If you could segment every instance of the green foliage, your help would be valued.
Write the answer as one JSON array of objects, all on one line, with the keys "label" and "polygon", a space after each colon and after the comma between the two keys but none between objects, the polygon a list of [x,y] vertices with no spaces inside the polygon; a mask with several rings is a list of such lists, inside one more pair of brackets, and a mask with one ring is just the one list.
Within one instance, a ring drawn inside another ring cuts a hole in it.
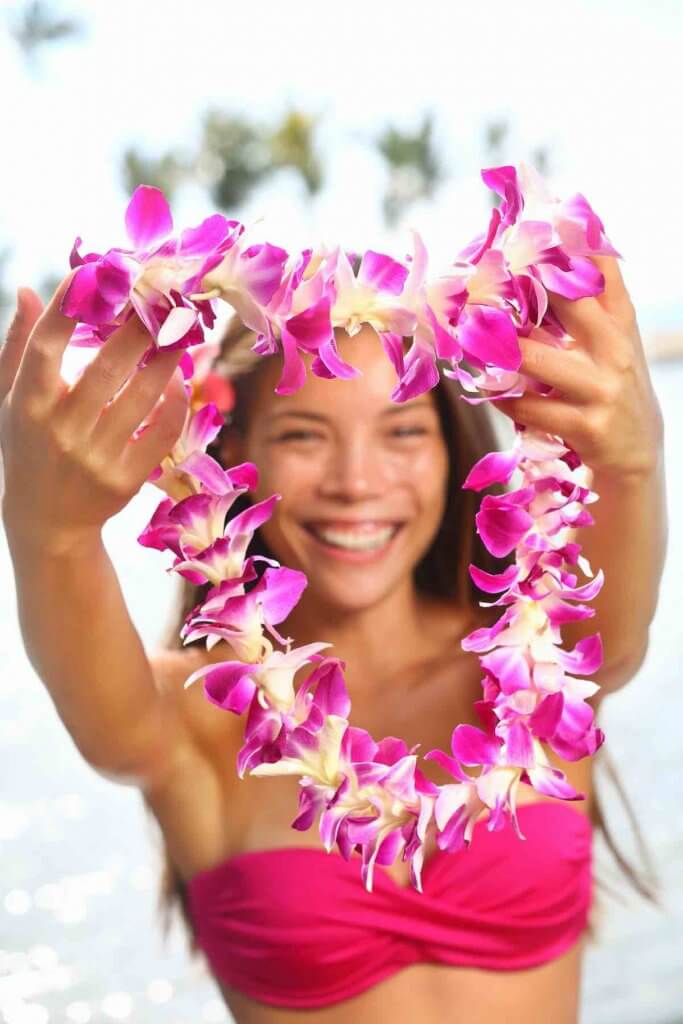
[{"label": "green foliage", "polygon": [[33,0],[20,10],[10,25],[10,33],[21,50],[25,58],[30,62],[35,58],[36,52],[47,45],[78,38],[83,35],[83,26],[81,22],[67,15],[61,16],[54,10],[55,5],[38,0]]},{"label": "green foliage", "polygon": [[204,117],[200,147],[195,163],[196,174],[207,186],[214,204],[224,212],[231,213],[245,202],[252,190],[265,178],[270,168],[270,156],[263,128],[244,117],[215,110],[208,112]]},{"label": "green foliage", "polygon": [[289,167],[297,170],[303,179],[309,195],[314,195],[320,190],[323,180],[323,173],[321,163],[315,151],[314,142],[314,134],[318,119],[315,115],[308,115],[296,110],[291,110],[284,118],[280,126],[271,133],[268,141],[270,149],[270,157],[273,168]]},{"label": "green foliage", "polygon": [[390,172],[389,184],[382,203],[383,214],[387,225],[394,226],[407,207],[420,198],[432,198],[437,185],[444,178],[444,168],[436,153],[433,137],[433,115],[429,113],[424,116],[421,127],[415,132],[404,132],[389,126],[376,140],[376,146],[388,164]]},{"label": "green foliage", "polygon": [[140,184],[152,185],[162,189],[169,200],[184,181],[193,180],[205,186],[216,209],[234,215],[258,185],[278,170],[288,168],[294,170],[302,179],[308,195],[316,194],[324,184],[322,164],[315,150],[314,134],[317,121],[315,117],[293,109],[284,116],[281,122],[270,128],[242,116],[215,110],[207,111],[202,119],[200,140],[195,155],[170,151],[158,157],[144,155],[135,147],[129,147],[124,153],[122,167],[125,189],[130,193]]}]

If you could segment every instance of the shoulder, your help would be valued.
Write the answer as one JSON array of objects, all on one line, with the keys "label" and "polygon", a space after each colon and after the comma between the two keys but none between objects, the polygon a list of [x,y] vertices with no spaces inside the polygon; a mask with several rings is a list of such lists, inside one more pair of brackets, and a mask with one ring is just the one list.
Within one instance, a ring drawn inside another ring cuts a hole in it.
[{"label": "shoulder", "polygon": [[[186,688],[184,684],[192,673],[210,661],[221,660],[214,655],[209,655],[204,648],[192,647],[181,649],[158,648],[147,653],[154,676],[156,686],[162,696],[174,710],[193,746],[210,759],[215,756],[225,758],[226,744],[241,735],[243,723],[239,721],[239,716],[217,707],[206,698],[201,680]],[[230,657],[229,651],[224,649],[222,657],[225,661]]]},{"label": "shoulder", "polygon": [[460,640],[476,629],[484,627],[490,627],[497,619],[502,612],[501,608],[481,607],[475,603],[462,604],[454,599],[424,597],[424,608],[427,620],[433,629],[436,636],[441,636],[450,643]]}]

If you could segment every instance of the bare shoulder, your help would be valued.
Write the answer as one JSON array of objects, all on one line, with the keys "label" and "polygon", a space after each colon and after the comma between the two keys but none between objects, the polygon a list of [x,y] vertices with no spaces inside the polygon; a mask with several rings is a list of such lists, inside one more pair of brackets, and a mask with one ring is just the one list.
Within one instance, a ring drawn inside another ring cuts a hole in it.
[{"label": "bare shoulder", "polygon": [[441,639],[450,644],[461,639],[469,633],[479,628],[491,626],[500,614],[500,609],[493,609],[489,607],[481,607],[474,602],[463,604],[453,599],[429,597],[424,597],[424,604],[426,615],[426,619],[437,643]]},{"label": "bare shoulder", "polygon": [[[209,661],[218,661],[217,655],[209,656],[204,648],[190,647],[182,649],[158,649],[148,653],[157,687],[164,698],[174,710],[194,748],[210,760],[219,756],[224,763],[227,744],[237,740],[241,723],[235,714],[217,707],[207,699],[201,680],[186,688],[184,684],[190,675]],[[230,656],[225,650],[221,656],[227,660]]]},{"label": "bare shoulder", "polygon": [[145,789],[144,800],[159,824],[169,856],[185,881],[196,872],[221,861],[232,848],[237,811],[235,762],[239,729],[243,724],[238,717],[211,704],[206,698],[201,681],[185,689],[184,684],[189,675],[207,661],[206,650],[189,648],[178,650],[159,649],[148,653],[157,688],[173,709],[180,724],[184,739],[173,761],[173,767],[157,785]]}]

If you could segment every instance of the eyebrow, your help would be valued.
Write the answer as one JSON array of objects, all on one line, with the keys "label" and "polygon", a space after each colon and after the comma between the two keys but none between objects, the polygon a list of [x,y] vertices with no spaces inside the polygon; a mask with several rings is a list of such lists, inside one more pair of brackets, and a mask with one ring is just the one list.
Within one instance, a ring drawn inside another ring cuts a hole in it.
[{"label": "eyebrow", "polygon": [[[326,422],[328,418],[323,414],[305,410],[283,410],[268,417],[268,422],[273,422],[281,418],[293,416],[319,422]],[[422,400],[411,404],[399,403],[394,403],[384,409],[380,415],[385,416],[395,415],[407,411],[426,408],[433,409],[432,403],[428,400]]]}]

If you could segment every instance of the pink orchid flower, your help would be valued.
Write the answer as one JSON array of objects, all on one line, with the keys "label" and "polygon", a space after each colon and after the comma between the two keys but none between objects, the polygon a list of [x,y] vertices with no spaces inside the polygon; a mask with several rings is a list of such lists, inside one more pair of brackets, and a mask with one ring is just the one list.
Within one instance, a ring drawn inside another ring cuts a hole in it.
[{"label": "pink orchid flower", "polygon": [[281,567],[266,569],[257,583],[245,594],[242,586],[229,580],[223,582],[200,607],[193,611],[181,630],[181,636],[186,644],[206,636],[208,650],[222,639],[226,640],[241,661],[252,662],[260,660],[273,646],[263,635],[264,628],[281,644],[286,645],[289,641],[279,634],[275,626],[285,620],[299,600],[308,580],[304,573]]},{"label": "pink orchid flower", "polygon": [[[297,688],[292,707],[283,711],[269,704],[264,705],[255,693],[249,708],[244,735],[245,741],[238,755],[237,768],[240,777],[262,762],[274,762],[280,760],[285,753],[285,744],[288,736],[299,726],[303,726],[310,732],[316,732],[321,729],[327,714],[346,719],[350,710],[350,701],[343,674],[343,663],[333,657],[314,655],[310,660],[316,665],[304,682]],[[294,825],[298,828],[309,826]]]},{"label": "pink orchid flower", "polygon": [[222,580],[241,577],[244,572],[246,552],[255,530],[270,518],[275,504],[280,498],[279,494],[249,507],[229,521],[223,535],[206,548],[190,557],[177,560],[171,568],[186,578],[200,585],[209,582],[218,587]]},{"label": "pink orchid flower", "polygon": [[212,215],[195,228],[184,231],[178,240],[169,239],[174,225],[168,203],[160,190],[142,184],[135,191],[126,210],[125,223],[133,249],[115,248],[102,255],[91,253],[82,258],[77,251],[81,241],[77,239],[72,252],[71,265],[78,268],[62,301],[62,312],[80,322],[71,344],[98,345],[135,312],[152,335],[157,348],[170,349],[199,344],[204,338],[202,322],[207,327],[213,326],[215,316],[209,301],[191,298],[207,272],[219,263],[244,229],[238,221],[229,221],[221,215]]},{"label": "pink orchid flower", "polygon": [[170,498],[163,500],[157,507],[148,525],[138,537],[138,542],[144,546],[154,548],[161,551],[169,549],[181,560],[199,553],[209,548],[220,538],[224,536],[226,514],[237,497],[245,491],[237,489],[225,495],[217,496],[206,493],[192,495],[176,503]]},{"label": "pink orchid flower", "polygon": [[268,317],[264,311],[279,289],[288,257],[286,250],[268,243],[250,245],[244,250],[238,245],[231,247],[220,262],[212,266],[203,277],[203,290],[202,297],[206,300],[220,298],[229,303],[247,327],[260,335],[271,335]]},{"label": "pink orchid flower", "polygon": [[[219,494],[226,492],[226,481],[236,480],[236,472],[244,467],[234,467],[228,473],[205,453],[205,448],[216,438],[224,423],[224,417],[213,403],[208,403],[194,413],[188,408],[183,431],[170,452],[150,475],[147,480],[176,500],[180,500],[190,494],[199,493],[208,486]],[[253,483],[247,478],[244,483],[251,489],[256,486],[257,472],[255,466],[252,475]],[[210,483],[206,483],[206,472],[211,473]],[[198,470],[204,467],[204,475]],[[217,483],[222,478],[224,483]]]},{"label": "pink orchid flower", "polygon": [[205,665],[190,675],[184,684],[185,689],[200,678],[205,678],[204,691],[210,702],[222,708],[242,715],[256,693],[265,707],[266,701],[276,708],[287,712],[294,704],[294,676],[301,667],[311,662],[312,656],[332,645],[318,642],[310,644],[284,652],[271,650],[262,661],[251,663],[234,660]]}]

